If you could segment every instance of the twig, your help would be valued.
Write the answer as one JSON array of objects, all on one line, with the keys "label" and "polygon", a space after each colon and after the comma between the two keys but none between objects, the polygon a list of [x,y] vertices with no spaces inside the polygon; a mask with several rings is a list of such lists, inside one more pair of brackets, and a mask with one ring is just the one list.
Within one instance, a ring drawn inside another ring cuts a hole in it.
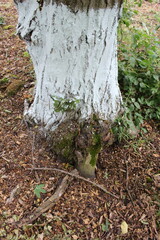
[{"label": "twig", "polygon": [[[64,193],[67,188],[69,185],[69,184],[73,179],[73,177],[65,176],[53,195],[46,201],[41,204],[31,215],[26,218],[22,219],[20,222],[16,223],[14,223],[20,227],[24,226],[23,225],[32,223],[34,221],[45,212],[54,206],[55,204]],[[74,175],[75,170],[73,170],[72,172]]]},{"label": "twig", "polygon": [[10,196],[11,197],[7,198],[6,203],[7,204],[13,203],[12,202],[14,199],[16,195],[20,188],[19,184],[11,191]]},{"label": "twig", "polygon": [[10,162],[12,161],[6,158],[2,155],[0,157],[2,157],[5,161]]},{"label": "twig", "polygon": [[35,170],[51,171],[57,171],[68,175],[82,180],[87,182],[97,187],[109,195],[110,195],[115,198],[119,199],[119,197],[108,191],[101,185],[91,181],[91,180],[85,178],[79,175],[78,176],[78,172],[76,169],[76,173],[71,173],[64,170],[59,169],[55,168],[27,168],[27,170],[33,170],[37,171]]}]

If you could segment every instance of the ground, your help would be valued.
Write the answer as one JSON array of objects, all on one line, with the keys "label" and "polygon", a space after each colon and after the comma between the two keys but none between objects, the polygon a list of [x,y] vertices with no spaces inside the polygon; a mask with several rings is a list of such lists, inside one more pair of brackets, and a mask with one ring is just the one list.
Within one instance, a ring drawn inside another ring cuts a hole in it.
[{"label": "ground", "polygon": [[[104,186],[110,192],[116,195],[118,199],[106,193],[86,182],[75,178],[55,206],[42,215],[31,224],[20,227],[14,224],[16,221],[20,221],[31,214],[40,204],[52,195],[64,176],[62,173],[53,171],[32,171],[27,169],[33,167],[51,167],[71,171],[73,168],[67,164],[61,163],[53,155],[43,135],[37,132],[37,127],[31,128],[23,121],[23,115],[24,101],[27,97],[31,101],[35,77],[31,62],[25,48],[25,44],[16,35],[17,12],[11,0],[1,0],[0,7],[0,80],[0,183],[0,240],[28,239],[47,240],[54,239],[105,240],[125,239],[129,240],[133,239],[154,240],[160,239],[160,200],[158,191],[160,187],[160,164],[160,133],[155,122],[143,123],[148,132],[145,136],[140,136],[136,139],[128,142],[119,144],[115,142],[112,146],[105,146],[100,156],[97,170],[95,182]],[[154,14],[158,12],[159,4],[153,3],[145,2],[142,9],[142,14],[147,14],[148,18],[154,22]],[[40,184],[44,184],[44,188],[47,192],[41,194],[41,198],[37,198],[34,193],[35,187]]]}]

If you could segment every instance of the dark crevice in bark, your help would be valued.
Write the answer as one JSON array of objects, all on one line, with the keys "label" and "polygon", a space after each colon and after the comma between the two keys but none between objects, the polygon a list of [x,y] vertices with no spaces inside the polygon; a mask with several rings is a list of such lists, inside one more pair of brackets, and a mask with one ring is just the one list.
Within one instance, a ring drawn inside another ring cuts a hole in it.
[{"label": "dark crevice in bark", "polygon": [[27,33],[22,37],[20,32],[17,32],[17,34],[21,40],[24,40],[28,42],[32,42],[31,41],[32,34],[34,30],[32,30]]},{"label": "dark crevice in bark", "polygon": [[39,2],[39,6],[40,12],[42,10],[44,2],[44,0],[37,0],[38,4]]}]

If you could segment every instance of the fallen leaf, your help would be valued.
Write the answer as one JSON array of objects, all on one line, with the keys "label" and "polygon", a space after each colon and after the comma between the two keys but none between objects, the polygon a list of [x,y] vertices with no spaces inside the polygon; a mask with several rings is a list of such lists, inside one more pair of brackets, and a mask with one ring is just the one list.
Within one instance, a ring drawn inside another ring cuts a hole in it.
[{"label": "fallen leaf", "polygon": [[76,235],[72,235],[72,238],[75,240],[79,239],[78,238],[78,236]]},{"label": "fallen leaf", "polygon": [[89,224],[90,221],[89,218],[87,218],[83,220],[86,225]]},{"label": "fallen leaf", "polygon": [[43,240],[44,238],[44,233],[40,233],[42,234],[39,234],[37,240]]},{"label": "fallen leaf", "polygon": [[155,176],[154,174],[154,183],[157,188],[160,188],[160,174],[156,174]]},{"label": "fallen leaf", "polygon": [[154,157],[159,158],[160,156],[159,154],[153,154]]},{"label": "fallen leaf", "polygon": [[21,139],[25,137],[27,137],[27,135],[23,133],[22,132],[19,136],[20,140]]},{"label": "fallen leaf", "polygon": [[128,225],[124,220],[121,224],[121,230],[122,234],[127,234],[128,232]]}]

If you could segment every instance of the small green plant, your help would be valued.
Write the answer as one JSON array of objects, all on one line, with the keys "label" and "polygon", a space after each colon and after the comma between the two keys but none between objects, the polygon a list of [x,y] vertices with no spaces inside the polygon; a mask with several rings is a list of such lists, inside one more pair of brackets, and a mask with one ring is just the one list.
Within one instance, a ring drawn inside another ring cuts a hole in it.
[{"label": "small green plant", "polygon": [[4,25],[5,23],[4,19],[1,15],[0,17],[0,25]]},{"label": "small green plant", "polygon": [[[136,112],[132,112],[130,106],[124,105],[124,113],[117,118],[114,122],[113,126],[112,127],[112,131],[114,135],[116,140],[118,140],[118,142],[121,142],[122,140],[127,141],[132,138],[136,137],[138,133],[140,125],[143,123],[143,117]],[[136,115],[138,115],[137,119],[136,116]],[[145,131],[144,127],[143,130],[144,131]],[[134,109],[134,106],[133,107]]]},{"label": "small green plant", "polygon": [[119,82],[124,96],[127,104],[130,108],[131,112],[137,112],[138,114],[136,118],[139,117],[139,114],[145,119],[160,119],[160,108],[159,104],[160,100],[160,93],[159,95],[160,87],[160,70],[159,68],[160,64],[160,60],[159,56],[160,54],[159,46],[160,42],[155,39],[152,33],[148,34],[144,30],[134,29],[133,32],[130,46],[129,50],[128,48],[122,44],[121,49],[119,65]]},{"label": "small green plant", "polygon": [[9,79],[5,77],[1,79],[0,80],[0,85],[1,85],[5,84],[9,82]]},{"label": "small green plant", "polygon": [[77,106],[77,104],[81,101],[76,99],[77,98],[63,98],[55,96],[50,96],[52,99],[54,103],[53,106],[54,104],[54,108],[55,112],[62,112],[62,113],[66,112],[70,112],[76,110]]},{"label": "small green plant", "polygon": [[107,171],[106,171],[104,175],[104,178],[107,179],[109,178],[109,175]]},{"label": "small green plant", "polygon": [[28,51],[24,51],[26,52],[23,52],[23,57],[30,58],[30,55]]},{"label": "small green plant", "polygon": [[45,185],[43,184],[39,184],[38,186],[37,184],[34,190],[34,194],[38,197],[36,198],[40,198],[41,197],[41,193],[46,193],[46,191],[47,190],[43,189]]},{"label": "small green plant", "polygon": [[132,5],[133,4],[125,3],[124,8],[123,15],[120,21],[119,34],[119,82],[124,102],[124,114],[116,120],[117,126],[115,123],[114,127],[113,132],[120,135],[118,140],[127,139],[129,138],[128,131],[127,129],[137,127],[135,128],[140,129],[142,124],[144,120],[154,119],[155,120],[160,120],[160,67],[159,69],[160,63],[160,43],[157,38],[155,32],[149,29],[146,24],[142,22],[141,26],[139,28],[132,24],[132,16],[138,13],[137,11],[133,10]]},{"label": "small green plant", "polygon": [[102,231],[107,232],[109,231],[109,228],[110,224],[107,218],[106,217],[106,221],[105,224],[102,224]]}]

